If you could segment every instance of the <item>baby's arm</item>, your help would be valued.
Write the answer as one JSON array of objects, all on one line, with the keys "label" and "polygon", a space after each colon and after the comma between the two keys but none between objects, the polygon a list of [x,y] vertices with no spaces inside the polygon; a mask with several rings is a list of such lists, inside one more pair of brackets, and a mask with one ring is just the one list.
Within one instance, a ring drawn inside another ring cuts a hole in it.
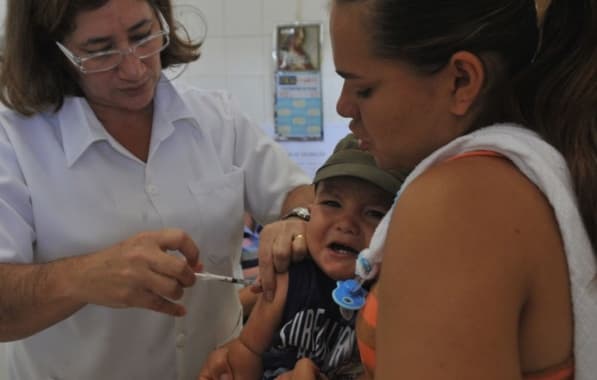
[{"label": "baby's arm", "polygon": [[248,286],[243,288],[238,292],[240,300],[243,310],[243,316],[246,321],[250,314],[258,299],[259,295],[252,290],[250,286]]},{"label": "baby's arm", "polygon": [[273,301],[269,302],[260,294],[247,322],[240,335],[236,340],[237,344],[232,345],[230,353],[230,363],[233,369],[234,379],[261,379],[263,370],[262,367],[261,355],[267,350],[270,345],[277,328],[280,324],[286,300],[288,287],[288,273],[278,274],[276,280],[278,287]]},{"label": "baby's arm", "polygon": [[[286,300],[288,284],[288,273],[277,275],[276,282],[278,287],[273,301],[267,302],[260,294],[247,322],[239,337],[226,344],[227,356],[227,363],[231,368],[234,380],[244,380],[261,379],[263,370],[261,355],[270,345],[274,334],[281,321]],[[200,379],[209,379],[223,372],[223,361],[221,355],[210,355],[202,369]]]}]

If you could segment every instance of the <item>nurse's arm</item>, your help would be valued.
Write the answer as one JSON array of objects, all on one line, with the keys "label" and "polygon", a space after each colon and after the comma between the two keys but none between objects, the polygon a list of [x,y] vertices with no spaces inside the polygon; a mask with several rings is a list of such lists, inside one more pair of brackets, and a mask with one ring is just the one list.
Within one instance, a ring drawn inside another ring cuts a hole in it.
[{"label": "nurse's arm", "polygon": [[[174,302],[183,296],[183,288],[192,286],[195,282],[194,269],[197,265],[199,250],[187,234],[177,229],[165,229],[140,233],[101,251],[41,264],[0,264],[0,341],[18,340],[30,336],[65,319],[87,304],[95,304],[115,308],[139,307],[174,316],[183,316],[186,312],[184,305]],[[166,254],[166,250],[176,250],[186,257],[185,261],[176,256]]]},{"label": "nurse's arm", "polygon": [[76,270],[75,259],[67,259],[45,264],[0,264],[0,342],[22,339],[65,319],[85,305],[85,303],[74,301],[69,295],[66,284],[69,271]]}]

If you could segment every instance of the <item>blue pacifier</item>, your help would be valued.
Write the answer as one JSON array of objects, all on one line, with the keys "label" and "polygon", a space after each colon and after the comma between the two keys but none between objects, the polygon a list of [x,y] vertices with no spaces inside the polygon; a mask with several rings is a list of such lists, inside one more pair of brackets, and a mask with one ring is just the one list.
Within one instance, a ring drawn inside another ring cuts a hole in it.
[{"label": "blue pacifier", "polygon": [[332,295],[333,299],[340,307],[352,310],[359,310],[364,304],[367,292],[362,288],[360,283],[355,279],[347,279],[349,280],[337,281],[337,287],[333,290]]},{"label": "blue pacifier", "polygon": [[[362,286],[364,279],[356,275],[355,278],[341,281],[337,281],[337,286],[332,292],[332,298],[340,307],[340,312],[343,317],[348,320],[352,318],[354,312],[362,308],[364,305],[367,292]],[[370,272],[372,268],[368,260],[363,257],[359,256],[358,261],[364,269],[366,273]]]},{"label": "blue pacifier", "polygon": [[360,282],[355,279],[347,279],[349,280],[337,281],[337,286],[332,292],[332,298],[340,307],[340,313],[345,319],[350,320],[356,311],[363,307],[367,293],[362,287]]}]

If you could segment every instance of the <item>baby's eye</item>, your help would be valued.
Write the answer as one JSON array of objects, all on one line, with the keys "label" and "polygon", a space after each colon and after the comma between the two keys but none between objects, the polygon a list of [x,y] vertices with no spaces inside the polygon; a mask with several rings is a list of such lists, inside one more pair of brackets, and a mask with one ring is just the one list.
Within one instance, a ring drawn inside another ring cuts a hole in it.
[{"label": "baby's eye", "polygon": [[367,216],[372,217],[376,219],[381,219],[385,216],[386,212],[385,211],[375,210],[367,210],[366,213]]},{"label": "baby's eye", "polygon": [[331,207],[337,208],[341,207],[341,205],[338,201],[332,200],[324,200],[320,202],[321,205]]}]

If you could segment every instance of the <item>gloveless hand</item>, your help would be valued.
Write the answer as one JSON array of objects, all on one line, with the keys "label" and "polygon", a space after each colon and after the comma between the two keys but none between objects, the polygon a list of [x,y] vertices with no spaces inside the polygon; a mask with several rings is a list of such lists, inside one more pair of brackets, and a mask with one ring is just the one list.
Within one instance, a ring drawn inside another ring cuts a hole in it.
[{"label": "gloveless hand", "polygon": [[[105,250],[81,257],[74,262],[75,279],[72,291],[75,297],[82,302],[117,308],[137,307],[144,308],[175,316],[182,316],[187,312],[183,306],[174,302],[183,296],[183,288],[192,286],[195,282],[194,271],[200,269],[198,263],[199,249],[189,236],[184,231],[177,229],[165,229],[157,231],[142,232]],[[167,253],[168,250],[180,252],[183,257]]]},{"label": "gloveless hand", "polygon": [[308,249],[305,237],[306,222],[298,218],[285,219],[264,226],[260,234],[260,241],[258,254],[259,266],[259,274],[261,287],[267,300],[272,300],[276,288],[275,279],[276,273],[286,272],[290,263],[303,260],[308,253]]}]

